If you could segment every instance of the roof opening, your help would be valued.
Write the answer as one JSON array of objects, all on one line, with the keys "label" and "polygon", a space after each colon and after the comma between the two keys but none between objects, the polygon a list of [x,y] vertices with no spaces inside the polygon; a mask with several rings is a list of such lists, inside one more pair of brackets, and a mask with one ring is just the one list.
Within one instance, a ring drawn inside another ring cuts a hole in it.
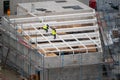
[{"label": "roof opening", "polygon": [[78,10],[76,9],[82,9],[80,6],[76,5],[77,6],[72,6],[72,9]]},{"label": "roof opening", "polygon": [[68,1],[62,0],[58,1],[54,1],[57,3],[63,3]]},{"label": "roof opening", "polygon": [[46,11],[48,10],[44,11],[47,13],[51,13],[53,11]]},{"label": "roof opening", "polygon": [[64,9],[70,9],[71,8],[75,10],[82,9],[84,8],[82,8],[78,5],[74,5],[76,6],[63,6]]},{"label": "roof opening", "polygon": [[38,11],[46,11],[48,9],[40,8],[35,9]]}]

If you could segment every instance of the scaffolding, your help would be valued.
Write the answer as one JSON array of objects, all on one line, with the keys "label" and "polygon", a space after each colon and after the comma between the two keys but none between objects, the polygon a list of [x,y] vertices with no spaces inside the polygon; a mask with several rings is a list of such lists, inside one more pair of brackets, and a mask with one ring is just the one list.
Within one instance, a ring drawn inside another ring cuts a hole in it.
[{"label": "scaffolding", "polygon": [[[88,13],[70,14],[63,15],[41,16],[45,18],[45,22],[39,23],[38,22],[32,23],[25,23],[25,24],[22,22],[26,22],[28,20],[33,20],[36,18],[28,18],[10,19],[11,23],[12,22],[14,21],[15,23],[19,22],[20,23],[16,25],[16,29],[17,27],[18,31],[22,31],[22,35],[28,40],[28,42],[34,43],[31,45],[38,47],[36,48],[40,50],[38,51],[41,51],[46,55],[50,53],[55,53],[53,52],[59,53],[59,51],[64,52],[64,51],[68,52],[71,51],[74,55],[74,51],[79,51],[79,47],[81,48],[81,52],[83,52],[88,53],[88,52],[93,50],[93,52],[97,52],[96,49],[98,49],[98,52],[101,52],[100,48],[101,48],[100,40],[99,35],[98,27],[97,22],[95,17],[94,19],[95,13],[95,12]],[[57,38],[55,39],[54,40],[51,34],[52,29],[50,29],[55,27],[56,28],[57,34]],[[49,24],[50,28],[48,32],[46,33],[42,28],[43,24],[44,26],[45,24]],[[86,17],[87,19],[80,20],[76,20],[76,18],[80,18],[84,15],[85,19]],[[72,16],[75,20],[71,19]],[[73,20],[71,21],[66,21],[68,20]],[[40,19],[39,15],[38,18]],[[61,19],[64,18],[64,20]],[[88,18],[91,17],[90,19]],[[94,38],[96,39],[91,39]],[[69,41],[72,40],[74,41]],[[55,55],[57,56],[56,53]],[[59,22],[58,20],[59,18]],[[49,19],[49,23],[48,21]],[[83,38],[83,42],[82,40]],[[52,21],[53,20],[55,21]],[[55,42],[57,43],[54,43]],[[39,44],[40,43],[42,44]],[[75,47],[77,48],[74,48]]]},{"label": "scaffolding", "polygon": [[[38,55],[38,52],[35,50],[33,50],[32,46],[29,45],[29,43],[25,42],[21,36],[11,27],[10,28],[11,24],[9,24],[9,21],[5,21],[3,22],[2,23],[2,28],[3,30],[1,31],[2,35],[1,41],[2,47],[1,55],[2,57],[3,63],[5,63],[5,64],[10,66],[11,68],[12,66],[12,69],[20,73],[22,75],[20,76],[25,76],[27,77],[32,74],[36,74],[35,73],[34,71],[37,69],[41,69],[37,66],[42,63],[42,60],[39,60],[42,58],[39,58],[43,56],[42,55]],[[6,51],[9,50],[9,53]],[[35,60],[38,59],[37,61]],[[3,19],[5,19],[4,17]],[[32,54],[32,58],[31,56]]]}]

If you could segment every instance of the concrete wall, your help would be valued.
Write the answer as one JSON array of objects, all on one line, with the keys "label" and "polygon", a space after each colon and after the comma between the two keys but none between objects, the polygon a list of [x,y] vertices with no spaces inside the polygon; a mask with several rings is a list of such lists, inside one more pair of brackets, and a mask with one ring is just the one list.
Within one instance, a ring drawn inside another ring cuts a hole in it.
[{"label": "concrete wall", "polygon": [[[25,75],[27,72],[27,76],[29,74],[35,74],[36,67],[35,69],[36,61],[35,60],[38,60],[37,63],[39,60],[38,59],[40,58],[37,58],[37,55],[36,56],[32,54],[36,54],[35,51],[34,53],[30,51],[30,49],[27,50],[27,48],[25,51],[24,47],[20,46],[20,44],[16,44],[16,42],[12,42],[14,41],[8,37],[8,40],[2,39],[6,42],[2,42],[2,43],[4,46],[2,48],[2,52],[1,50],[2,54],[1,52],[0,56],[3,55],[2,59],[5,61],[8,50],[9,49],[10,49],[9,54],[8,52],[7,63],[8,65],[16,69],[17,69],[18,73],[19,71],[20,73]],[[16,49],[15,48],[15,47],[11,46],[11,44],[10,45],[10,46],[9,48],[9,42],[10,43],[11,43],[17,48],[20,50],[21,50],[21,52]],[[7,39],[7,36],[5,35],[2,36],[6,36]],[[31,59],[30,57],[31,55]],[[33,60],[34,57],[34,61]],[[40,61],[39,63],[41,63]]]},{"label": "concrete wall", "polygon": [[[102,70],[100,69],[102,69],[101,65],[90,65],[86,66],[79,66],[73,67],[59,68],[47,69],[46,68],[43,76],[41,73],[41,80],[103,80],[101,76],[102,76]],[[44,75],[44,79],[43,77]]]},{"label": "concrete wall", "polygon": [[[14,38],[10,38],[12,37],[10,33],[9,35],[3,32],[2,33],[2,38],[0,38],[1,42],[0,40],[0,43],[4,45],[3,46],[0,51],[0,57],[3,61],[4,62],[6,58],[7,54],[8,53],[7,61],[6,63],[10,66],[14,68],[12,69],[16,69],[20,74],[21,72],[21,75],[23,75],[27,76],[31,74],[35,74],[35,72],[38,67],[38,65],[42,64],[42,60],[41,60],[42,58],[37,51],[30,48],[26,47],[22,44],[18,42],[15,38],[13,39]],[[9,53],[8,52],[8,50],[10,50]],[[5,26],[4,27],[5,29]]]},{"label": "concrete wall", "polygon": [[66,66],[74,66],[83,65],[98,64],[103,62],[103,56],[102,55],[104,54],[100,53],[84,53],[82,54],[78,53],[80,54],[70,55],[64,55],[56,57],[45,57],[44,63],[45,63],[44,67],[47,68],[52,68]]},{"label": "concrete wall", "polygon": [[3,1],[5,0],[0,0],[0,16],[4,15],[3,14]]}]

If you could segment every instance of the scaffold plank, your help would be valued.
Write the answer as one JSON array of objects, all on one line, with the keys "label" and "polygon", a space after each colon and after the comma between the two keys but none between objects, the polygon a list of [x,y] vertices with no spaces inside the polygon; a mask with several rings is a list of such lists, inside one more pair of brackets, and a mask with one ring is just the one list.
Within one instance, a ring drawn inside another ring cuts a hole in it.
[{"label": "scaffold plank", "polygon": [[[70,35],[72,34],[60,35],[59,35],[62,39],[66,40],[70,40],[75,38],[72,38],[72,35],[74,35],[77,39],[78,38],[85,40],[84,39],[89,37],[85,36],[85,34],[83,33],[79,34],[74,34]],[[40,36],[36,36],[38,37],[32,37],[32,40],[29,41],[33,42],[37,42],[35,41],[40,42],[48,41],[46,40],[42,37]],[[94,32],[90,33],[86,33],[92,38],[94,38],[94,37],[98,38],[99,36],[99,32]],[[52,34],[51,36],[44,36],[51,41],[56,41],[61,40],[57,35],[56,37],[58,38],[54,39],[53,38]]]},{"label": "scaffold plank", "polygon": [[[57,33],[61,33],[62,31],[62,33],[67,32],[71,32],[84,31],[97,30],[98,29],[97,25],[93,26],[90,26],[80,27],[66,28],[56,29]],[[24,30],[27,34],[32,35],[40,34],[38,31],[34,30]],[[39,31],[44,34],[48,34],[52,33],[51,32],[51,30],[47,30],[49,31],[46,33],[45,30],[41,29]],[[23,35],[25,35],[24,32]]]},{"label": "scaffold plank", "polygon": [[[65,43],[61,42],[57,42],[59,43],[51,43],[54,45],[58,48],[68,47]],[[75,41],[71,41],[69,42],[65,42],[70,45],[72,46],[70,47],[77,46],[82,46],[79,42]],[[44,44],[38,44],[38,46],[41,46],[43,48],[55,48],[50,44],[46,43]],[[88,40],[83,40],[85,41],[80,41],[85,45],[93,45],[95,43],[92,41]],[[99,40],[97,39],[95,40],[93,40],[97,43],[99,43]],[[98,45],[97,47],[99,47]]]},{"label": "scaffold plank", "polygon": [[77,17],[84,17],[95,16],[95,12],[90,12],[88,13],[77,13],[69,14],[61,15],[57,15],[43,16],[32,17],[24,18],[17,18],[11,19],[9,20],[13,23],[15,22],[18,23],[25,22],[28,21],[26,22],[33,21],[38,21],[43,19],[48,20],[54,20],[64,18],[62,19],[69,18],[69,16],[74,17],[74,18]]},{"label": "scaffold plank", "polygon": [[[59,22],[55,21],[49,22],[40,23],[36,22],[38,23],[33,22],[35,23],[28,23],[22,25],[24,26],[23,29],[28,28],[32,27],[31,26],[31,24],[34,25],[35,28],[40,27],[41,27],[45,24],[49,24],[49,26],[55,26],[68,25],[78,24],[82,24],[95,23],[97,22],[97,19],[95,18],[91,19],[80,20],[66,21]],[[20,28],[22,26],[19,25],[16,27]]]},{"label": "scaffold plank", "polygon": [[[88,52],[86,52],[86,49],[84,48],[76,48],[72,50],[70,49],[61,49],[60,52],[69,52],[67,53],[73,52],[73,50],[76,54],[79,53],[85,53],[93,52],[97,52],[97,49],[99,48],[95,47],[88,47]],[[56,50],[50,50],[52,49],[48,50],[50,49],[46,49],[46,53],[58,53],[58,51]],[[71,54],[72,54],[73,53],[71,53]]]}]

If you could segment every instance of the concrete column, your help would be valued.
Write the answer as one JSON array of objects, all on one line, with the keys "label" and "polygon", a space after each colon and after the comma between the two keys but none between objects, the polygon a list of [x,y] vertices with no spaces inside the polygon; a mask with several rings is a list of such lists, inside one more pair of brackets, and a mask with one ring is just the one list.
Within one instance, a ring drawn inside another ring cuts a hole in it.
[{"label": "concrete column", "polygon": [[0,16],[4,15],[3,14],[3,1],[5,0],[0,0]]}]

